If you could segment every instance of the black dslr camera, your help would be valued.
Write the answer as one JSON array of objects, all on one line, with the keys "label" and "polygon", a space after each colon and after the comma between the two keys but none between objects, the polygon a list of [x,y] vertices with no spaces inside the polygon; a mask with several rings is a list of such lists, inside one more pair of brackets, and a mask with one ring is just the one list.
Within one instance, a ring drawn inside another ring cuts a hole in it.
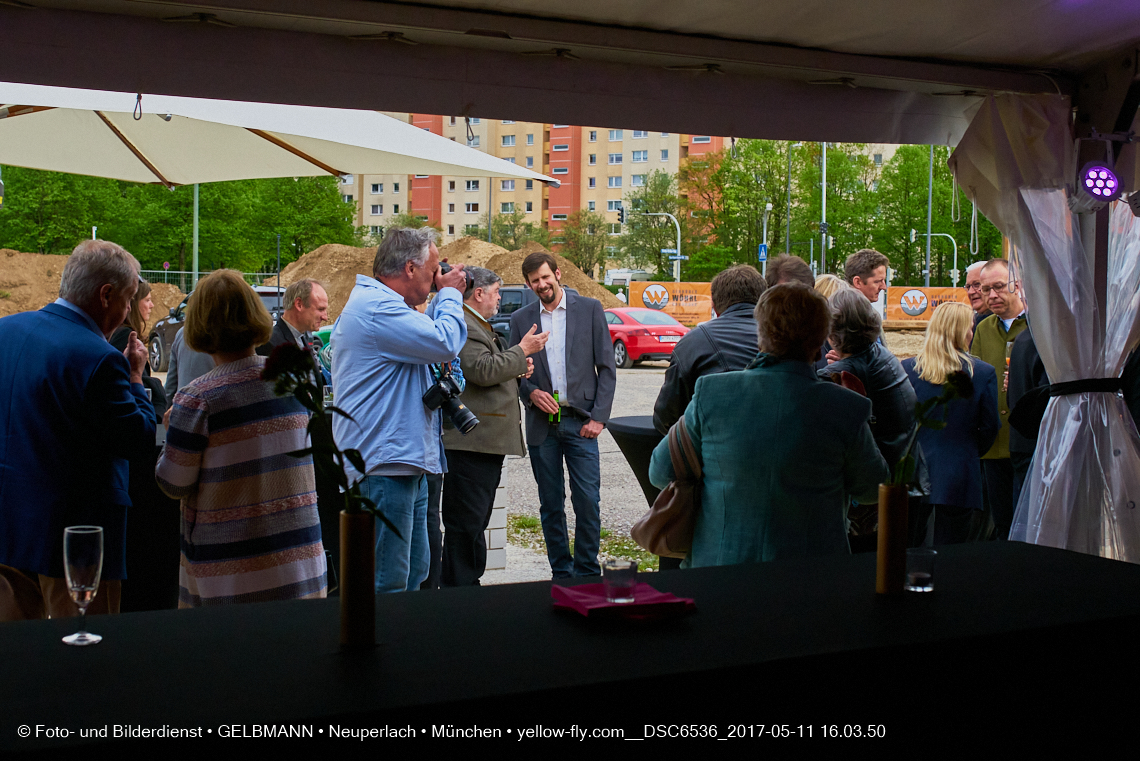
[{"label": "black dslr camera", "polygon": [[[474,278],[472,274],[465,269],[463,272],[466,284],[462,292],[465,293],[473,287]],[[453,269],[447,262],[440,262],[440,270],[441,274],[447,274]],[[437,291],[437,288],[433,280],[431,288],[432,293],[433,292]]]},{"label": "black dslr camera", "polygon": [[464,435],[468,434],[480,421],[460,400],[460,388],[451,374],[450,364],[444,363],[437,366],[432,365],[432,371],[436,378],[436,382],[423,394],[422,401],[426,408],[433,411],[442,408],[454,426]]}]

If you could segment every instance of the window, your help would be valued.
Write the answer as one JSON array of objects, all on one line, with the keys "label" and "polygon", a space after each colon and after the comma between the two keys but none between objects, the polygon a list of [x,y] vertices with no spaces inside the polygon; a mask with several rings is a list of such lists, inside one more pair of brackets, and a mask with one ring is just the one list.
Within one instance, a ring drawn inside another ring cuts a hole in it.
[{"label": "window", "polygon": [[381,235],[384,229],[383,226],[374,225],[369,227],[371,235]]},{"label": "window", "polygon": [[525,189],[529,191],[534,189],[534,181],[529,179],[525,181]]},{"label": "window", "polygon": [[455,226],[453,225],[448,225],[448,235],[451,236],[455,235]]},{"label": "window", "polygon": [[592,177],[591,176],[588,180],[588,187],[591,188],[595,188],[596,186],[596,178]]},{"label": "window", "polygon": [[648,137],[648,131],[644,131],[634,130],[632,135],[633,139],[644,139]]},{"label": "window", "polygon": [[711,137],[707,136],[693,136],[691,140],[692,143],[696,144],[711,143]]},{"label": "window", "polygon": [[501,205],[501,213],[505,214],[509,214],[514,212],[515,204],[512,202],[502,202]]},{"label": "window", "polygon": [[505,158],[503,159],[509,163],[515,164],[517,160],[513,157],[503,157]]},{"label": "window", "polygon": [[669,137],[669,134],[671,133],[663,132],[661,134],[660,132],[660,137],[665,138]]},{"label": "window", "polygon": [[456,187],[456,185],[455,181],[449,181],[448,184],[448,188],[449,192],[454,192]]},{"label": "window", "polygon": [[596,203],[594,200],[590,200],[589,202],[588,200],[588,211],[596,211]]},{"label": "window", "polygon": [[608,179],[608,188],[622,188],[622,176],[610,176]]},{"label": "window", "polygon": [[622,207],[622,200],[611,200],[607,202],[607,212],[615,212],[619,211]]},{"label": "window", "polygon": [[354,180],[354,176],[351,174],[346,174],[341,176],[341,180],[342,184],[348,185],[353,184]]},{"label": "window", "polygon": [[372,183],[371,186],[371,194],[383,194],[383,183]]},{"label": "window", "polygon": [[473,117],[469,119],[470,124],[479,124],[480,122],[480,118],[474,117]]},{"label": "window", "polygon": [[609,141],[621,141],[623,138],[623,130],[618,129],[616,130],[609,130]]},{"label": "window", "polygon": [[468,224],[464,226],[464,235],[474,235],[478,230],[478,225],[472,224]]},{"label": "window", "polygon": [[646,182],[647,175],[642,174],[640,175],[631,175],[631,187],[641,187],[645,186]]},{"label": "window", "polygon": [[400,185],[398,182],[394,182],[396,183],[393,183],[393,192],[398,193],[400,192]]},{"label": "window", "polygon": [[372,204],[370,213],[373,215],[383,215],[383,205],[379,204]]},{"label": "window", "polygon": [[511,147],[515,146],[515,135],[502,135],[501,138],[501,147]]},{"label": "window", "polygon": [[883,157],[881,153],[876,153],[873,157],[876,166],[881,166],[883,162]]},{"label": "window", "polygon": [[400,212],[400,208],[398,204],[393,204],[393,214],[399,214]]},{"label": "window", "polygon": [[501,180],[501,191],[511,191],[515,190],[515,180]]},{"label": "window", "polygon": [[501,123],[504,124],[513,124],[516,123],[512,120],[502,120]]},{"label": "window", "polygon": [[611,165],[615,165],[622,164],[623,160],[623,154],[619,153],[611,153],[608,157],[608,163]]},{"label": "window", "polygon": [[451,116],[450,119],[450,126],[455,126],[457,122],[457,118],[455,116]]},{"label": "window", "polygon": [[467,203],[465,206],[465,213],[479,213],[479,203]]},{"label": "window", "polygon": [[559,128],[567,128],[571,125],[565,124],[554,124],[553,123],[552,128],[556,129]]},{"label": "window", "polygon": [[551,150],[554,152],[568,151],[570,147],[568,144],[557,144],[552,146]]},{"label": "window", "polygon": [[417,214],[416,219],[422,222],[426,222],[429,218],[425,215],[418,215]]},{"label": "window", "polygon": [[466,180],[466,191],[479,191],[479,180]]},{"label": "window", "polygon": [[663,161],[668,161],[669,157],[669,153],[668,149],[662,149],[660,152],[661,155],[660,160]]},{"label": "window", "polygon": [[530,146],[534,145],[534,135],[532,134],[527,134],[526,137],[526,145]]},{"label": "window", "polygon": [[526,167],[529,168],[533,168],[533,165],[534,161],[532,156],[528,156],[527,158],[526,156]]},{"label": "window", "polygon": [[569,174],[569,168],[565,167],[558,167],[552,169],[551,174],[556,175],[562,175]]},{"label": "window", "polygon": [[588,160],[588,164],[592,166],[597,164],[596,163],[596,154],[589,154]]},{"label": "window", "polygon": [[467,147],[480,147],[480,136],[476,135],[467,139]]},{"label": "window", "polygon": [[550,218],[554,221],[563,221],[567,219],[568,215],[566,214],[552,214]]},{"label": "window", "polygon": [[448,213],[454,213],[455,211],[455,204],[453,203],[449,203],[448,206]]},{"label": "window", "polygon": [[596,142],[597,138],[597,131],[590,131],[589,134],[589,142]]},{"label": "window", "polygon": [[633,163],[643,163],[648,161],[648,150],[638,150],[632,152],[632,157],[631,159]]},{"label": "window", "polygon": [[420,175],[418,174],[413,177],[416,179],[425,179],[429,178],[429,175]]},{"label": "window", "polygon": [[353,195],[343,195],[342,197],[344,202],[347,203],[351,203],[355,200],[354,199]]},{"label": "window", "polygon": [[533,203],[531,202],[526,202],[525,207],[526,212],[529,213],[533,211]]},{"label": "window", "polygon": [[610,223],[609,228],[608,235],[620,235],[622,231],[622,227],[621,223]]}]

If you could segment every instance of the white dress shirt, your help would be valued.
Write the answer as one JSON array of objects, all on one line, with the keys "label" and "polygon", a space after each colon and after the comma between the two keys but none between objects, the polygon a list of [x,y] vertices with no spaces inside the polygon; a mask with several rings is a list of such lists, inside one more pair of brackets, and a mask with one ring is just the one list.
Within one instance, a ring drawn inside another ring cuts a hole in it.
[{"label": "white dress shirt", "polygon": [[553,391],[559,392],[559,404],[564,407],[568,396],[567,387],[565,351],[566,315],[566,296],[563,291],[558,305],[552,311],[548,311],[545,304],[540,305],[541,332],[549,332],[549,338],[544,349],[550,370]]}]

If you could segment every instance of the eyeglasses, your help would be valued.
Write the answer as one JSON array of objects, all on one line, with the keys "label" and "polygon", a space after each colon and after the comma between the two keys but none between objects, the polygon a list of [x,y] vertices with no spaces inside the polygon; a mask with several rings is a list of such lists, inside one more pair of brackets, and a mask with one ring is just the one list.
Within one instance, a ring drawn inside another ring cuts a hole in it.
[{"label": "eyeglasses", "polygon": [[1016,289],[1013,283],[1000,283],[991,287],[989,286],[981,286],[980,290],[983,295],[988,296],[991,292],[991,291],[1000,295],[1008,290],[1012,294]]},{"label": "eyeglasses", "polygon": [[981,283],[967,283],[965,287],[966,291],[968,292],[981,289]]}]

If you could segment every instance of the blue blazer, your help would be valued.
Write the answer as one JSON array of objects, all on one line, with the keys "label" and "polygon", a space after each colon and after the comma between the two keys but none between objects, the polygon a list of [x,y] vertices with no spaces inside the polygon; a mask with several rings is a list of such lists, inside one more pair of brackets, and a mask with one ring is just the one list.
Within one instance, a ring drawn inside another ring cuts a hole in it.
[{"label": "blue blazer", "polygon": [[155,447],[154,411],[141,384],[130,384],[128,360],[108,343],[91,319],[59,304],[50,304],[39,311],[20,313],[0,319],[0,563],[56,578],[64,578],[62,545],[64,528],[71,525],[98,525],[104,528],[103,579],[125,579],[124,543],[128,497],[128,457]]},{"label": "blue blazer", "polygon": [[[945,412],[947,424],[941,431],[920,427],[918,436],[929,473],[931,485],[929,503],[981,510],[983,506],[980,457],[991,448],[1001,427],[998,411],[996,371],[987,363],[972,357],[974,394],[971,399],[955,399]],[[902,363],[920,403],[941,394],[942,387],[920,379],[915,368],[915,358],[908,358]]]}]

